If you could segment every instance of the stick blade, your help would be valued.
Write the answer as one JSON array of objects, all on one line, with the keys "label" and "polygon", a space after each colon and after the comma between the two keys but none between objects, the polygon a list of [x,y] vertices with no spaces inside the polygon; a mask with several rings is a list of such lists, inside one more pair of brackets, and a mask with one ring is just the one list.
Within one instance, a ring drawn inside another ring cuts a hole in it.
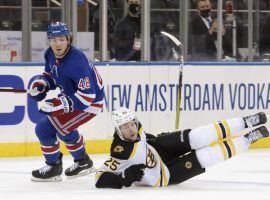
[{"label": "stick blade", "polygon": [[181,42],[174,36],[171,34],[164,31],[161,31],[161,35],[162,34],[168,37],[178,46],[183,46]]}]

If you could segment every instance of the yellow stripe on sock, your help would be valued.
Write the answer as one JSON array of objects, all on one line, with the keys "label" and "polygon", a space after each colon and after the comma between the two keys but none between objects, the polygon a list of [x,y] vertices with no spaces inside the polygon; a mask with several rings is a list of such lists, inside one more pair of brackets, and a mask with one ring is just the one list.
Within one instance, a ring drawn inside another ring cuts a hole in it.
[{"label": "yellow stripe on sock", "polygon": [[236,149],[234,144],[232,140],[228,140],[227,142],[230,147],[232,154],[232,156],[235,156],[236,154]]},{"label": "yellow stripe on sock", "polygon": [[227,160],[228,159],[228,155],[225,145],[222,143],[217,144],[219,145],[221,149],[223,154],[224,160]]},{"label": "yellow stripe on sock", "polygon": [[231,131],[229,126],[226,120],[223,120],[222,123],[224,126],[226,131],[226,135],[227,137],[231,137]]},{"label": "yellow stripe on sock", "polygon": [[223,138],[222,134],[221,129],[217,122],[215,122],[214,124],[214,128],[215,127],[218,138],[218,140],[224,139]]}]

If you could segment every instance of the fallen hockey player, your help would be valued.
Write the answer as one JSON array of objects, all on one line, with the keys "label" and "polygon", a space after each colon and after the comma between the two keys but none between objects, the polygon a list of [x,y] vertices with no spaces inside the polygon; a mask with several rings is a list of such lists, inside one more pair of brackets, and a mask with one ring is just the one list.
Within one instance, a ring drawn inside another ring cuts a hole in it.
[{"label": "fallen hockey player", "polygon": [[[248,149],[251,144],[261,139],[269,136],[269,132],[265,126],[256,127],[255,126],[261,125],[267,122],[267,118],[265,113],[261,112],[257,114],[241,118],[236,118],[220,121],[193,129],[160,134],[156,137],[150,134],[145,133],[142,125],[135,115],[129,110],[125,108],[120,108],[112,112],[112,122],[115,128],[114,138],[111,147],[110,157],[104,163],[98,171],[96,175],[96,188],[118,188],[134,186],[165,186],[173,184],[178,184],[200,174],[205,173],[205,169],[215,164],[226,160],[239,153]],[[244,129],[249,133],[241,136],[235,134]],[[247,130],[248,126],[255,127],[253,131]],[[215,145],[208,146],[215,141]]]}]

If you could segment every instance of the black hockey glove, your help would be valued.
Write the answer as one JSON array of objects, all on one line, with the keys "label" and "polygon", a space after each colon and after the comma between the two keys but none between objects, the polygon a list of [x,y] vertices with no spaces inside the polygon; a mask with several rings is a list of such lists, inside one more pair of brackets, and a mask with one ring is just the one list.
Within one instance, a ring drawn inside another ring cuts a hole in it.
[{"label": "black hockey glove", "polygon": [[136,164],[131,166],[126,169],[125,170],[124,172],[119,175],[119,179],[121,184],[126,187],[130,187],[131,186],[133,182],[137,181],[141,181],[144,175],[144,170],[146,167],[146,165],[144,164]]}]

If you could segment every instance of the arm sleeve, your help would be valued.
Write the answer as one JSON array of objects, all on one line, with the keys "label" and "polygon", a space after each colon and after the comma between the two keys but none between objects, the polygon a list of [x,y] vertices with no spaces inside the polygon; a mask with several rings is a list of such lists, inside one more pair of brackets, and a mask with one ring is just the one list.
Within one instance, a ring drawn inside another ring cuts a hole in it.
[{"label": "arm sleeve", "polygon": [[154,135],[149,133],[145,133],[146,137],[147,140],[151,139],[155,139],[157,137]]},{"label": "arm sleeve", "polygon": [[102,174],[98,174],[98,176],[100,177],[96,178],[96,182],[95,186],[98,188],[108,188],[121,189],[123,186],[121,182],[120,181],[119,176],[121,176],[110,172],[97,172]]},{"label": "arm sleeve", "polygon": [[121,176],[122,174],[129,165],[129,161],[127,160],[121,159],[121,160],[110,156],[98,170],[98,171],[95,176],[96,184],[94,185],[98,188],[110,188],[121,189],[123,186],[123,182],[121,182],[122,177]]},{"label": "arm sleeve", "polygon": [[86,58],[84,59],[80,59],[80,61],[77,65],[76,73],[71,73],[71,78],[75,85],[74,85],[77,91],[72,95],[69,96],[72,100],[74,105],[74,109],[80,110],[84,110],[90,106],[95,99],[96,97],[96,90],[98,86],[96,74],[91,63],[90,65]]}]

